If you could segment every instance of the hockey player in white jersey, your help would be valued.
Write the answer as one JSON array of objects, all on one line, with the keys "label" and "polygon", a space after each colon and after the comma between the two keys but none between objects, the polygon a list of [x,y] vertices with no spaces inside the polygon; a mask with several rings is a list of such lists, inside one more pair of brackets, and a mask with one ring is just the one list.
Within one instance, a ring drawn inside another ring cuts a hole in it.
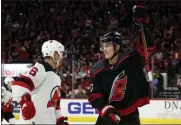
[{"label": "hockey player in white jersey", "polygon": [[14,81],[14,78],[10,77],[6,77],[4,80],[5,85],[9,91],[12,91],[12,85]]},{"label": "hockey player in white jersey", "polygon": [[61,80],[59,76],[55,73],[55,69],[59,66],[59,62],[63,59],[63,55],[64,47],[62,44],[55,40],[50,40],[45,42],[44,42],[42,46],[42,52],[44,59],[45,60],[41,62],[37,62],[34,66],[31,67],[29,71],[25,74],[20,75],[20,77],[14,81],[12,88],[13,94],[13,99],[19,102],[20,105],[23,118],[26,122],[26,124],[49,124],[64,125],[68,125],[67,121],[67,117],[64,117],[61,112],[60,105],[60,86]]},{"label": "hockey player in white jersey", "polygon": [[16,122],[15,118],[13,114],[13,109],[14,107],[12,101],[12,97],[11,88],[12,82],[15,80],[11,77],[6,77],[4,80],[5,86],[2,86],[1,89],[1,95],[2,99],[1,104],[1,121],[2,123],[3,119],[7,121],[10,124],[16,124]]}]

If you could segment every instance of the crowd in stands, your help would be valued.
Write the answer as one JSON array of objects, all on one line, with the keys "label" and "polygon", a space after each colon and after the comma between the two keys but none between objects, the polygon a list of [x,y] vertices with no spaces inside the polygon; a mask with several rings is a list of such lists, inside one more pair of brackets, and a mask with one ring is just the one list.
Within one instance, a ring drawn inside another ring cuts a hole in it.
[{"label": "crowd in stands", "polygon": [[[132,17],[132,8],[135,2],[131,0],[127,0],[123,1],[119,0],[81,1],[44,1],[43,0],[35,1],[21,0],[23,1],[4,1],[2,5],[2,56],[1,58],[3,63],[33,63],[42,59],[41,56],[41,46],[43,42],[49,39],[54,39],[59,41],[65,45],[66,49],[64,62],[60,68],[60,74],[64,74],[63,78],[63,89],[62,87],[64,97],[69,98],[86,98],[86,94],[90,88],[88,84],[90,69],[96,61],[100,60],[103,56],[101,52],[100,53],[99,42],[100,36],[113,29],[123,34],[125,41],[125,46],[133,48],[137,37],[133,29],[134,23]],[[164,72],[168,73],[168,80],[170,81],[174,79],[175,75],[181,71],[181,14],[180,10],[181,6],[181,2],[158,1],[160,2],[146,0],[139,3],[146,7],[150,20],[150,25],[149,25],[155,39],[157,46],[157,53],[155,54],[153,70],[157,73],[154,76],[154,85],[158,87],[160,83],[157,72]],[[72,81],[74,82],[72,87]]]}]

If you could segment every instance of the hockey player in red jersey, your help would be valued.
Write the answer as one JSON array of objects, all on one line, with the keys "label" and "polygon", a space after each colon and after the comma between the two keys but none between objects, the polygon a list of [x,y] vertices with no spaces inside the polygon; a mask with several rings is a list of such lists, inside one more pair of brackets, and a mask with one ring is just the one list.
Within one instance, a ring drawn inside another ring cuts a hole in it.
[{"label": "hockey player in red jersey", "polygon": [[[156,48],[152,37],[147,26],[148,26],[148,18],[145,10],[143,6],[134,6],[134,10],[135,20],[137,24],[138,29],[137,30],[139,37],[139,41],[137,45],[131,52],[122,52],[123,40],[122,35],[116,31],[110,32],[104,35],[101,39],[101,47],[104,53],[105,59],[99,61],[95,64],[91,70],[91,91],[88,98],[89,102],[92,106],[94,108],[98,110],[99,116],[97,120],[96,125],[109,125],[132,124],[140,124],[139,114],[138,107],[145,106],[143,105],[149,104],[149,98],[150,92],[148,74],[148,70],[144,70],[149,68],[148,59],[154,52]],[[141,27],[143,22],[144,35]],[[147,51],[149,55],[145,55],[145,48]],[[147,48],[144,45],[146,39]]]},{"label": "hockey player in red jersey", "polygon": [[42,46],[42,52],[44,59],[45,60],[41,62],[37,62],[34,66],[31,67],[27,73],[20,75],[20,77],[14,81],[13,85],[12,86],[13,95],[13,99],[19,102],[20,105],[23,118],[24,119],[26,124],[49,124],[64,125],[68,125],[67,120],[66,122],[67,118],[63,116],[60,108],[60,86],[61,80],[59,76],[57,75],[55,71],[63,57],[64,47],[62,44],[55,40],[49,40],[45,42],[44,42]]}]

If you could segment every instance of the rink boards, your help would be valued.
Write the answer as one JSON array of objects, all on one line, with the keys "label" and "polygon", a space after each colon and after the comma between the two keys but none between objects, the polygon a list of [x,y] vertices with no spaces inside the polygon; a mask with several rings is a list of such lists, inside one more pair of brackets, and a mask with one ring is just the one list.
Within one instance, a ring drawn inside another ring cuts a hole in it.
[{"label": "rink boards", "polygon": [[[143,107],[139,108],[141,121],[142,124],[181,124],[181,101],[177,100],[151,100],[150,104]],[[95,109],[93,109],[86,99],[64,99],[66,100],[61,100],[61,107],[63,115],[68,116],[69,122],[74,123],[91,124],[95,123],[96,119],[98,115]],[[18,103],[14,102],[15,108],[14,113],[17,120],[19,120],[21,116]]]}]

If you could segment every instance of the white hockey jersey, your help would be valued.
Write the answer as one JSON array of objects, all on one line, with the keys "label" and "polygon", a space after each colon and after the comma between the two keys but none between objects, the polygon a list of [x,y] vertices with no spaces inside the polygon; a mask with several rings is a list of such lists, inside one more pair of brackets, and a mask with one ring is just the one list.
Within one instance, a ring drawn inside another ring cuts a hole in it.
[{"label": "white hockey jersey", "polygon": [[36,113],[35,117],[30,120],[28,120],[27,119],[26,124],[56,124],[56,120],[61,114],[61,112],[56,113],[58,112],[57,111],[52,103],[51,103],[53,99],[57,99],[58,97],[60,100],[60,85],[61,81],[59,76],[55,73],[53,69],[49,64],[45,62],[40,62],[42,63],[37,63],[32,67],[30,69],[26,74],[22,74],[19,78],[15,80],[12,86],[13,96],[13,100],[17,101],[19,102],[21,98],[24,93],[30,93],[32,100],[35,106],[36,112]]},{"label": "white hockey jersey", "polygon": [[6,105],[8,103],[12,103],[12,93],[10,91],[6,90],[6,89],[3,85],[1,89],[2,102],[0,102],[4,105]]}]

